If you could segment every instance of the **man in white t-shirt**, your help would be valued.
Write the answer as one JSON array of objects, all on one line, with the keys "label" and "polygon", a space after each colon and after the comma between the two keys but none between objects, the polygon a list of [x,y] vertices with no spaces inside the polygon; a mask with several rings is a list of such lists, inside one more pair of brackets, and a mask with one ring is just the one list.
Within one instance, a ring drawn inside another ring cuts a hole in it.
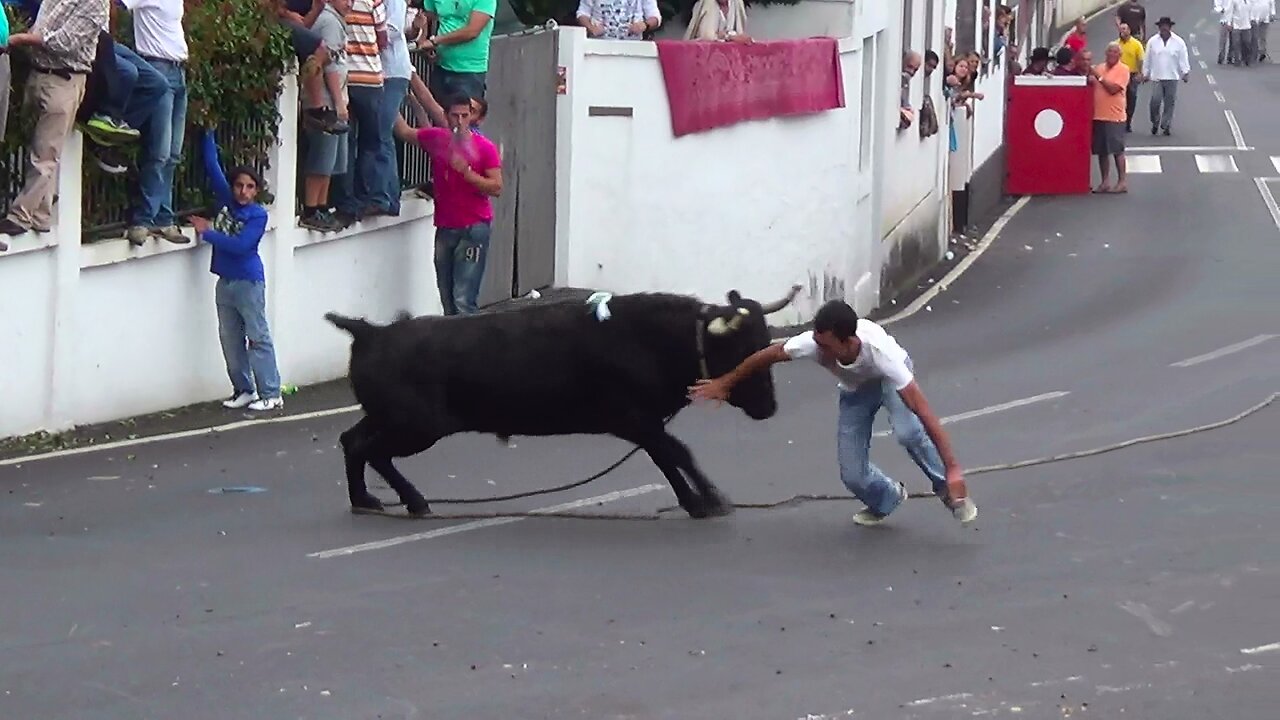
[{"label": "man in white t-shirt", "polygon": [[915,380],[910,357],[894,338],[876,323],[859,318],[851,306],[836,299],[823,305],[814,318],[814,329],[754,353],[732,371],[718,378],[701,381],[689,390],[692,399],[725,400],[737,382],[776,363],[800,359],[812,359],[836,376],[840,386],[838,444],[841,481],[866,507],[852,518],[857,524],[869,526],[881,523],[909,495],[903,484],[887,477],[869,458],[873,421],[881,406],[886,408],[896,438],[929,479],[935,493],[962,523],[973,522],[978,511],[968,496],[962,471],[954,456],[948,437]]}]

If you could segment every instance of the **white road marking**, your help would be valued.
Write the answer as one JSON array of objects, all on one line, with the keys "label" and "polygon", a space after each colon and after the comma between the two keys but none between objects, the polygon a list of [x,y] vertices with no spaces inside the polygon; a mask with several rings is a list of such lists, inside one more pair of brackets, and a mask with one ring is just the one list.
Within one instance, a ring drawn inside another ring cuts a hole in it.
[{"label": "white road marking", "polygon": [[1208,70],[1208,66],[1206,62],[1202,60],[1198,61],[1199,66],[1200,65],[1201,69],[1206,71]]},{"label": "white road marking", "polygon": [[1214,95],[1216,100],[1220,103],[1225,104],[1225,96],[1219,91],[1214,91]]},{"label": "white road marking", "polygon": [[979,242],[978,246],[960,261],[953,269],[900,312],[877,323],[883,326],[897,322],[910,317],[927,305],[953,282],[987,250],[1007,224],[1030,200],[1032,196],[1022,197],[1000,216]]},{"label": "white road marking", "polygon": [[910,707],[917,707],[942,702],[950,702],[968,699],[974,696],[970,693],[958,693],[949,695],[929,698],[925,698],[909,702],[904,705]]},{"label": "white road marking", "polygon": [[1126,158],[1127,173],[1147,173],[1154,174],[1163,172],[1160,157],[1157,155],[1138,154],[1140,155],[1128,155]]},{"label": "white road marking", "polygon": [[1213,360],[1248,349],[1274,339],[1278,335],[1270,334],[1263,334],[1238,343],[1232,344],[1205,354],[1186,359],[1178,362],[1172,363],[1170,367],[1178,367],[1182,368],[1192,366]]},{"label": "white road marking", "polygon": [[1200,51],[1197,45],[1191,45],[1191,51],[1192,55],[1196,56],[1200,56]]},{"label": "white road marking", "polygon": [[1195,29],[1198,30],[1204,26],[1205,20],[1206,19],[1202,18],[1198,20],[1194,26]]},{"label": "white road marking", "polygon": [[[1009,410],[1041,402],[1057,399],[1069,395],[1070,391],[1055,391],[994,405],[945,417],[940,420],[944,424],[949,424]],[[874,437],[887,437],[893,433],[889,431],[879,431],[874,433]]]},{"label": "white road marking", "polygon": [[1270,189],[1268,182],[1271,180],[1280,180],[1280,178],[1255,178],[1255,182],[1270,213],[1277,230],[1280,230],[1280,207]]},{"label": "white road marking", "polygon": [[1241,649],[1242,654],[1252,655],[1276,651],[1280,651],[1280,642],[1278,642],[1251,648]]},{"label": "white road marking", "polygon": [[1279,174],[1280,172],[1280,156],[1270,156],[1270,159],[1273,165],[1276,169]]},{"label": "white road marking", "polygon": [[133,446],[214,434],[256,426],[303,421],[355,412],[361,409],[359,405],[346,406],[293,415],[239,421],[221,425],[105,443],[0,460],[0,466],[19,465],[48,459],[121,449]]},{"label": "white road marking", "polygon": [[[357,553],[388,548],[408,543],[456,534],[489,527],[510,524],[527,519],[526,517],[502,517],[471,521],[429,531],[394,537],[382,540],[317,552],[309,553],[306,557],[321,559],[352,555]],[[561,512],[591,505],[603,504],[656,491],[669,486],[660,484],[646,485],[532,510],[529,514],[545,514]]]},{"label": "white road marking", "polygon": [[1133,146],[1125,148],[1127,153],[1144,152],[1211,152],[1220,151],[1224,152],[1245,151],[1252,151],[1254,147],[1223,146]]},{"label": "white road marking", "polygon": [[1206,74],[1205,77],[1206,82],[1210,85],[1216,85],[1216,79],[1210,74]]},{"label": "white road marking", "polygon": [[1197,166],[1200,172],[1205,173],[1233,173],[1238,172],[1238,168],[1235,163],[1233,155],[1206,155],[1196,154],[1195,158]]},{"label": "white road marking", "polygon": [[1239,125],[1233,112],[1225,109],[1224,113],[1236,144],[1237,149],[1243,150],[1247,147],[1245,142]]},{"label": "white road marking", "polygon": [[1156,617],[1151,609],[1146,604],[1126,601],[1118,604],[1121,609],[1144,622],[1153,633],[1161,637],[1169,637],[1173,631],[1172,626]]}]

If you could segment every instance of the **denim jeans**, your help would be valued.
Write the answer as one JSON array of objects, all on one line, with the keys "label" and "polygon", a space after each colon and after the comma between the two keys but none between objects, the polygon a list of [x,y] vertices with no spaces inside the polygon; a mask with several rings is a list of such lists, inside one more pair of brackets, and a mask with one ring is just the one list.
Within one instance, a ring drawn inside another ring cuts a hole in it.
[{"label": "denim jeans", "polygon": [[852,391],[841,391],[839,400],[838,447],[840,474],[843,484],[874,513],[884,516],[894,511],[902,499],[891,480],[869,459],[873,423],[877,412],[882,406],[887,409],[895,438],[930,481],[935,493],[945,496],[947,490],[944,465],[936,448],[919,419],[885,380],[864,383]]},{"label": "denim jeans", "polygon": [[116,50],[119,46],[105,30],[100,35],[95,57],[86,88],[86,95],[77,117],[79,122],[86,122],[98,113],[117,120],[127,120],[125,115],[133,87],[138,78],[138,72],[133,64],[122,58]]},{"label": "denim jeans", "polygon": [[219,278],[216,285],[215,296],[219,327],[220,341],[228,374],[235,394],[256,392],[261,399],[279,397],[281,392],[277,362],[266,316],[265,282]]},{"label": "denim jeans", "polygon": [[389,203],[388,207],[392,215],[398,215],[400,211],[402,190],[398,159],[397,143],[394,133],[395,121],[400,115],[401,108],[408,93],[409,85],[409,78],[389,78],[384,78],[384,86],[382,126],[384,133],[384,161],[391,170],[385,177]]},{"label": "denim jeans", "polygon": [[486,87],[486,73],[464,73],[451,71],[434,65],[430,70],[429,81],[429,90],[439,103],[445,103],[456,96],[460,95],[470,98],[484,98]]},{"label": "denim jeans", "polygon": [[181,157],[185,137],[188,95],[184,68],[179,64],[167,61],[144,59],[125,46],[116,43],[117,58],[132,64],[138,71],[138,79],[126,111],[126,121],[142,133],[139,164],[139,198],[133,210],[131,224],[151,228],[164,227],[175,224],[176,216],[174,205],[174,175]]},{"label": "denim jeans", "polygon": [[391,200],[387,192],[387,177],[398,175],[394,166],[386,156],[382,118],[384,91],[383,87],[348,86],[350,120],[348,172],[333,178],[331,188],[333,203],[340,212],[358,217],[371,207],[390,209]]},{"label": "denim jeans", "polygon": [[490,223],[477,223],[465,228],[437,228],[435,242],[434,261],[439,292],[445,315],[473,314],[477,311],[478,297],[487,259],[491,230]]}]

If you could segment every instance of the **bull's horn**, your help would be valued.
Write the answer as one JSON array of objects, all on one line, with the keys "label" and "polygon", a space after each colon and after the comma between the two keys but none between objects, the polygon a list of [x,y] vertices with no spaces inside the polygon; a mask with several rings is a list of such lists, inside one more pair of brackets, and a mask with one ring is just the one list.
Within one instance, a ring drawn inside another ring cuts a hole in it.
[{"label": "bull's horn", "polygon": [[718,336],[728,334],[734,330],[727,321],[721,317],[716,317],[708,323],[707,330],[710,334]]},{"label": "bull's horn", "polygon": [[774,303],[762,305],[763,312],[768,315],[779,311],[792,302],[802,289],[800,285],[796,283],[790,290],[786,296]]}]

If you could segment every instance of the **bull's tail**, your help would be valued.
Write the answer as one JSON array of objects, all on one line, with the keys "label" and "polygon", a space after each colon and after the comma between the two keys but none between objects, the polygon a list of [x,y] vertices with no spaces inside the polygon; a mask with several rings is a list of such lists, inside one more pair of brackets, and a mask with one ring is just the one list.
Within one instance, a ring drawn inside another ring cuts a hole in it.
[{"label": "bull's tail", "polygon": [[361,318],[352,318],[332,312],[324,314],[325,319],[335,326],[347,332],[352,336],[354,340],[359,341],[366,338],[374,332],[378,327]]}]

